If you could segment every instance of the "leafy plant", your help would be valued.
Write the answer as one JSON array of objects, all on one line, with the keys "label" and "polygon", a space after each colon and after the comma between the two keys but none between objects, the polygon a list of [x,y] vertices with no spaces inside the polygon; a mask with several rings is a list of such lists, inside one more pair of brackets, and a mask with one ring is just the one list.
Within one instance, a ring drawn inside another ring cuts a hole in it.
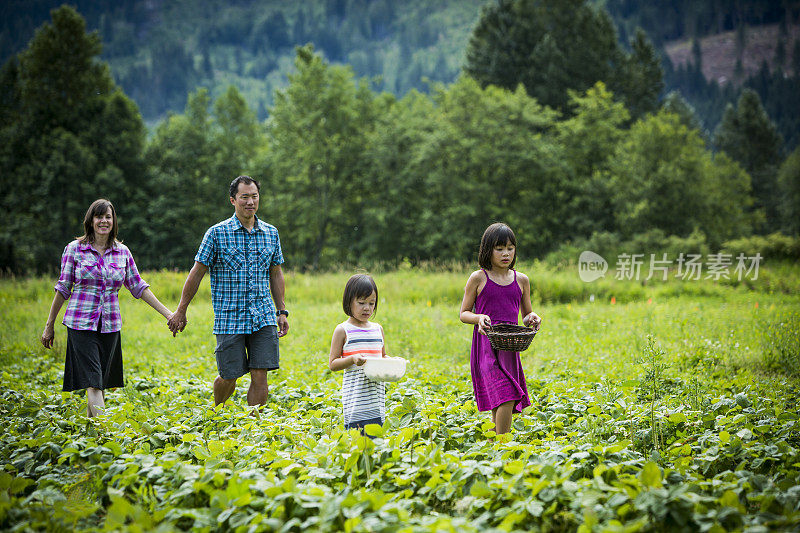
[{"label": "leafy plant", "polygon": [[[35,346],[38,318],[46,314],[52,289],[47,280],[0,280],[0,358],[4,388],[0,395],[0,529],[73,530],[384,530],[635,530],[796,529],[800,524],[800,454],[797,377],[738,364],[761,353],[762,339],[755,331],[764,310],[770,318],[792,314],[797,296],[718,286],[719,295],[676,295],[651,304],[633,299],[627,303],[576,302],[536,306],[546,324],[522,359],[532,406],[516,417],[510,435],[494,437],[489,417],[475,408],[469,376],[469,332],[457,320],[458,296],[467,272],[406,270],[378,274],[382,297],[380,316],[391,352],[411,360],[406,379],[388,386],[386,424],[366,428],[371,438],[342,429],[339,376],[326,369],[330,326],[340,319],[340,287],[347,274],[287,274],[293,321],[291,333],[281,341],[281,370],[270,374],[270,401],[257,417],[245,406],[246,377],[226,407],[214,409],[209,381],[215,376],[209,293],[201,289],[191,312],[192,326],[175,339],[142,305],[122,296],[127,386],[107,393],[105,416],[86,420],[84,395],[59,392],[63,336],[56,335],[57,353]],[[184,277],[167,272],[144,274],[152,285],[177,298]],[[754,310],[754,293],[763,305]]]},{"label": "leafy plant", "polygon": [[640,382],[640,397],[649,403],[650,438],[654,452],[659,452],[663,444],[662,437],[659,407],[665,392],[665,381],[663,375],[668,366],[664,361],[665,352],[652,336],[648,335],[641,353],[636,355],[634,359],[635,363],[643,366],[644,374]]}]

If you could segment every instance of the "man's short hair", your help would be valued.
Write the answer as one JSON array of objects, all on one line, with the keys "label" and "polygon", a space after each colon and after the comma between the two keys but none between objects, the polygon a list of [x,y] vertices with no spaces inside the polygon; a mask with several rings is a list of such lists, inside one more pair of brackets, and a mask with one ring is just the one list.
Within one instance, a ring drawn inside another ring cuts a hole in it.
[{"label": "man's short hair", "polygon": [[230,187],[230,197],[235,198],[238,191],[239,184],[242,183],[249,184],[254,183],[256,186],[258,191],[260,191],[260,183],[256,180],[249,176],[244,175],[240,175],[231,182]]}]

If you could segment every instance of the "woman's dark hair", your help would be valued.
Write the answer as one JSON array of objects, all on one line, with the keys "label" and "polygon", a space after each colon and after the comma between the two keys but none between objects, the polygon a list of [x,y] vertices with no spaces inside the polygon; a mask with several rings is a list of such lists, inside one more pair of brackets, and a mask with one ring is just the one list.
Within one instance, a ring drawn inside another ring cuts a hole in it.
[{"label": "woman's dark hair", "polygon": [[377,312],[378,302],[378,289],[374,280],[369,274],[356,274],[351,277],[346,284],[343,296],[343,310],[347,315],[352,317],[351,310],[352,301],[358,298],[365,298],[370,296],[374,291],[376,298],[376,302],[374,312]]},{"label": "woman's dark hair", "polygon": [[[494,223],[487,228],[482,237],[480,246],[478,259],[480,267],[484,269],[492,269],[491,259],[493,250],[495,246],[502,245],[509,243],[516,247],[516,239],[513,231],[506,223]],[[511,262],[508,268],[513,268],[516,260],[516,252]]]},{"label": "woman's dark hair", "polygon": [[118,228],[117,218],[114,206],[109,200],[101,198],[93,202],[89,207],[85,215],[83,224],[84,226],[84,234],[77,238],[81,244],[87,244],[94,243],[95,237],[93,222],[94,217],[104,215],[110,207],[112,215],[112,227],[107,246],[112,246],[121,241],[117,240]]},{"label": "woman's dark hair", "polygon": [[242,183],[248,184],[253,183],[256,185],[258,191],[260,191],[260,183],[254,179],[249,176],[244,175],[240,175],[231,182],[229,191],[231,198],[235,198],[238,191],[239,184]]}]

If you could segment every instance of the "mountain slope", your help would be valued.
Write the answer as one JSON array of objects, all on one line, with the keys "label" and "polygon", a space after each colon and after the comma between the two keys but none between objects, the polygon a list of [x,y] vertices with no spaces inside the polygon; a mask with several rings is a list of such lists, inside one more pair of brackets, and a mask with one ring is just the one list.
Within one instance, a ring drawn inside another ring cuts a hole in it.
[{"label": "mountain slope", "polygon": [[[714,80],[721,84],[732,82],[740,84],[746,77],[757,74],[763,63],[767,63],[771,71],[781,67],[787,74],[796,76],[800,73],[794,71],[794,65],[798,58],[794,58],[794,49],[789,45],[800,38],[800,26],[793,26],[788,29],[786,36],[781,36],[779,24],[761,26],[747,27],[744,32],[742,45],[737,44],[737,36],[741,36],[742,32],[730,31],[704,37],[699,40],[701,55],[701,70],[707,80]],[[663,49],[675,67],[680,67],[694,62],[693,40],[683,39],[666,43]],[[780,65],[776,63],[776,52],[782,38],[784,42],[784,62]]]}]

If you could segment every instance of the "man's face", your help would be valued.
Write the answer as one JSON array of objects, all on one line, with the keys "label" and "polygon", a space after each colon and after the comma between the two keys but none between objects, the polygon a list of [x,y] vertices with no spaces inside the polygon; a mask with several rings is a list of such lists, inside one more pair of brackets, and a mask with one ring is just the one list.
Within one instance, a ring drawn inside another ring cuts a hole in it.
[{"label": "man's face", "polygon": [[241,220],[249,220],[253,218],[259,206],[259,198],[258,189],[255,183],[239,183],[235,198],[230,199],[232,205],[234,206],[237,217]]}]

